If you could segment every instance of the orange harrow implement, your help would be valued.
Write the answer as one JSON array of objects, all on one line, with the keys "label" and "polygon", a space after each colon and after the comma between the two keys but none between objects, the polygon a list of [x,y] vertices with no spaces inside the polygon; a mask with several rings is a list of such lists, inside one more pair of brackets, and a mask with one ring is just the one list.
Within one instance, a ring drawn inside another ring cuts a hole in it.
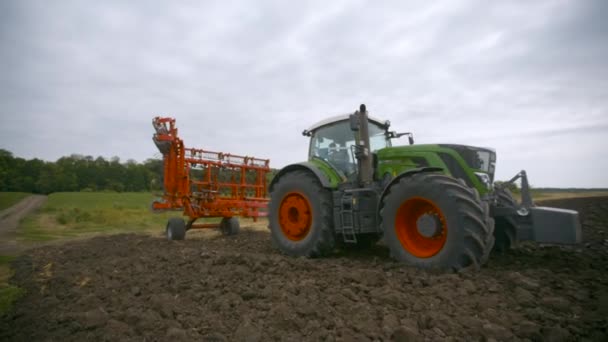
[{"label": "orange harrow implement", "polygon": [[[166,228],[167,237],[172,240],[182,240],[187,230],[195,228],[220,228],[223,233],[229,235],[238,233],[239,227],[237,216],[250,217],[255,220],[259,217],[267,216],[266,208],[268,203],[266,177],[269,170],[269,160],[185,147],[183,141],[178,137],[174,118],[155,117],[152,123],[156,131],[152,139],[163,156],[164,164],[164,194],[161,200],[152,202],[152,210],[156,212],[167,210],[181,210],[189,219],[187,223],[181,218],[170,218]],[[196,220],[203,217],[222,217],[220,224],[195,224]]]}]

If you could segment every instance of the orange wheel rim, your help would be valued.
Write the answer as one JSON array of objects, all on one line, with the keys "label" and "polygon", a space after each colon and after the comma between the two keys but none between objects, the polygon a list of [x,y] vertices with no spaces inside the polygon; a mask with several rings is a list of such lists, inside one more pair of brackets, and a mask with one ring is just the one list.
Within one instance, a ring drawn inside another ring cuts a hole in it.
[{"label": "orange wheel rim", "polygon": [[295,241],[299,241],[305,238],[309,233],[312,223],[312,212],[310,203],[305,195],[298,192],[289,192],[281,201],[279,209],[279,223],[284,234],[289,240]]},{"label": "orange wheel rim", "polygon": [[427,199],[418,197],[414,197],[407,200],[401,204],[397,211],[395,222],[395,228],[396,234],[403,248],[413,255],[420,258],[426,258],[431,257],[440,252],[445,244],[447,236],[447,226],[445,218],[438,206],[433,202]]}]

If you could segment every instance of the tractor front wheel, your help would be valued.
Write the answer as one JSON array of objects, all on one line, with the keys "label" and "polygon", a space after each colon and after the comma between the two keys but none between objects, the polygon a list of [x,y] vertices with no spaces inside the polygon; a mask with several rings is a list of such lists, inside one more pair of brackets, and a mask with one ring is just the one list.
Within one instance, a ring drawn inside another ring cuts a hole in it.
[{"label": "tractor front wheel", "polygon": [[311,173],[304,171],[293,171],[281,177],[272,189],[269,207],[269,223],[273,244],[286,254],[296,256],[318,257],[329,254],[335,248],[335,240],[332,222],[331,192],[325,189]]},{"label": "tractor front wheel", "polygon": [[437,268],[458,270],[469,266],[478,267],[486,262],[494,241],[494,221],[489,216],[488,206],[481,201],[476,190],[468,187],[452,177],[437,173],[419,173],[403,179],[392,185],[382,202],[381,216],[385,239],[393,258],[421,268]]}]

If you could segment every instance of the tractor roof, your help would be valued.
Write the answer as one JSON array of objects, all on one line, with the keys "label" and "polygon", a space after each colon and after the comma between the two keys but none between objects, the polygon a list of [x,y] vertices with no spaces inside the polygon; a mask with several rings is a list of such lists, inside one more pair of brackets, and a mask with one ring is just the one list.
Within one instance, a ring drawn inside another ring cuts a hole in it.
[{"label": "tractor roof", "polygon": [[[312,132],[316,130],[321,127],[338,122],[342,121],[349,120],[349,116],[353,113],[349,114],[344,114],[330,117],[326,119],[320,121],[314,124],[307,129],[306,132]],[[390,122],[381,120],[370,116],[369,115],[368,120],[382,126],[386,126],[390,125]]]}]

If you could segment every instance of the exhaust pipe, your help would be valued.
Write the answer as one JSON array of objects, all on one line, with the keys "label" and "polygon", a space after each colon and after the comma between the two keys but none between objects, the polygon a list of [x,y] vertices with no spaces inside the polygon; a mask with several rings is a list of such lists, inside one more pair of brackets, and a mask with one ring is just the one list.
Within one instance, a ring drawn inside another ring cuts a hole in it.
[{"label": "exhaust pipe", "polygon": [[358,161],[358,179],[360,187],[368,187],[373,181],[373,164],[370,146],[370,142],[368,120],[368,116],[365,104],[361,104],[359,110],[350,116],[351,130],[360,132],[357,136],[355,148],[355,156]]}]

